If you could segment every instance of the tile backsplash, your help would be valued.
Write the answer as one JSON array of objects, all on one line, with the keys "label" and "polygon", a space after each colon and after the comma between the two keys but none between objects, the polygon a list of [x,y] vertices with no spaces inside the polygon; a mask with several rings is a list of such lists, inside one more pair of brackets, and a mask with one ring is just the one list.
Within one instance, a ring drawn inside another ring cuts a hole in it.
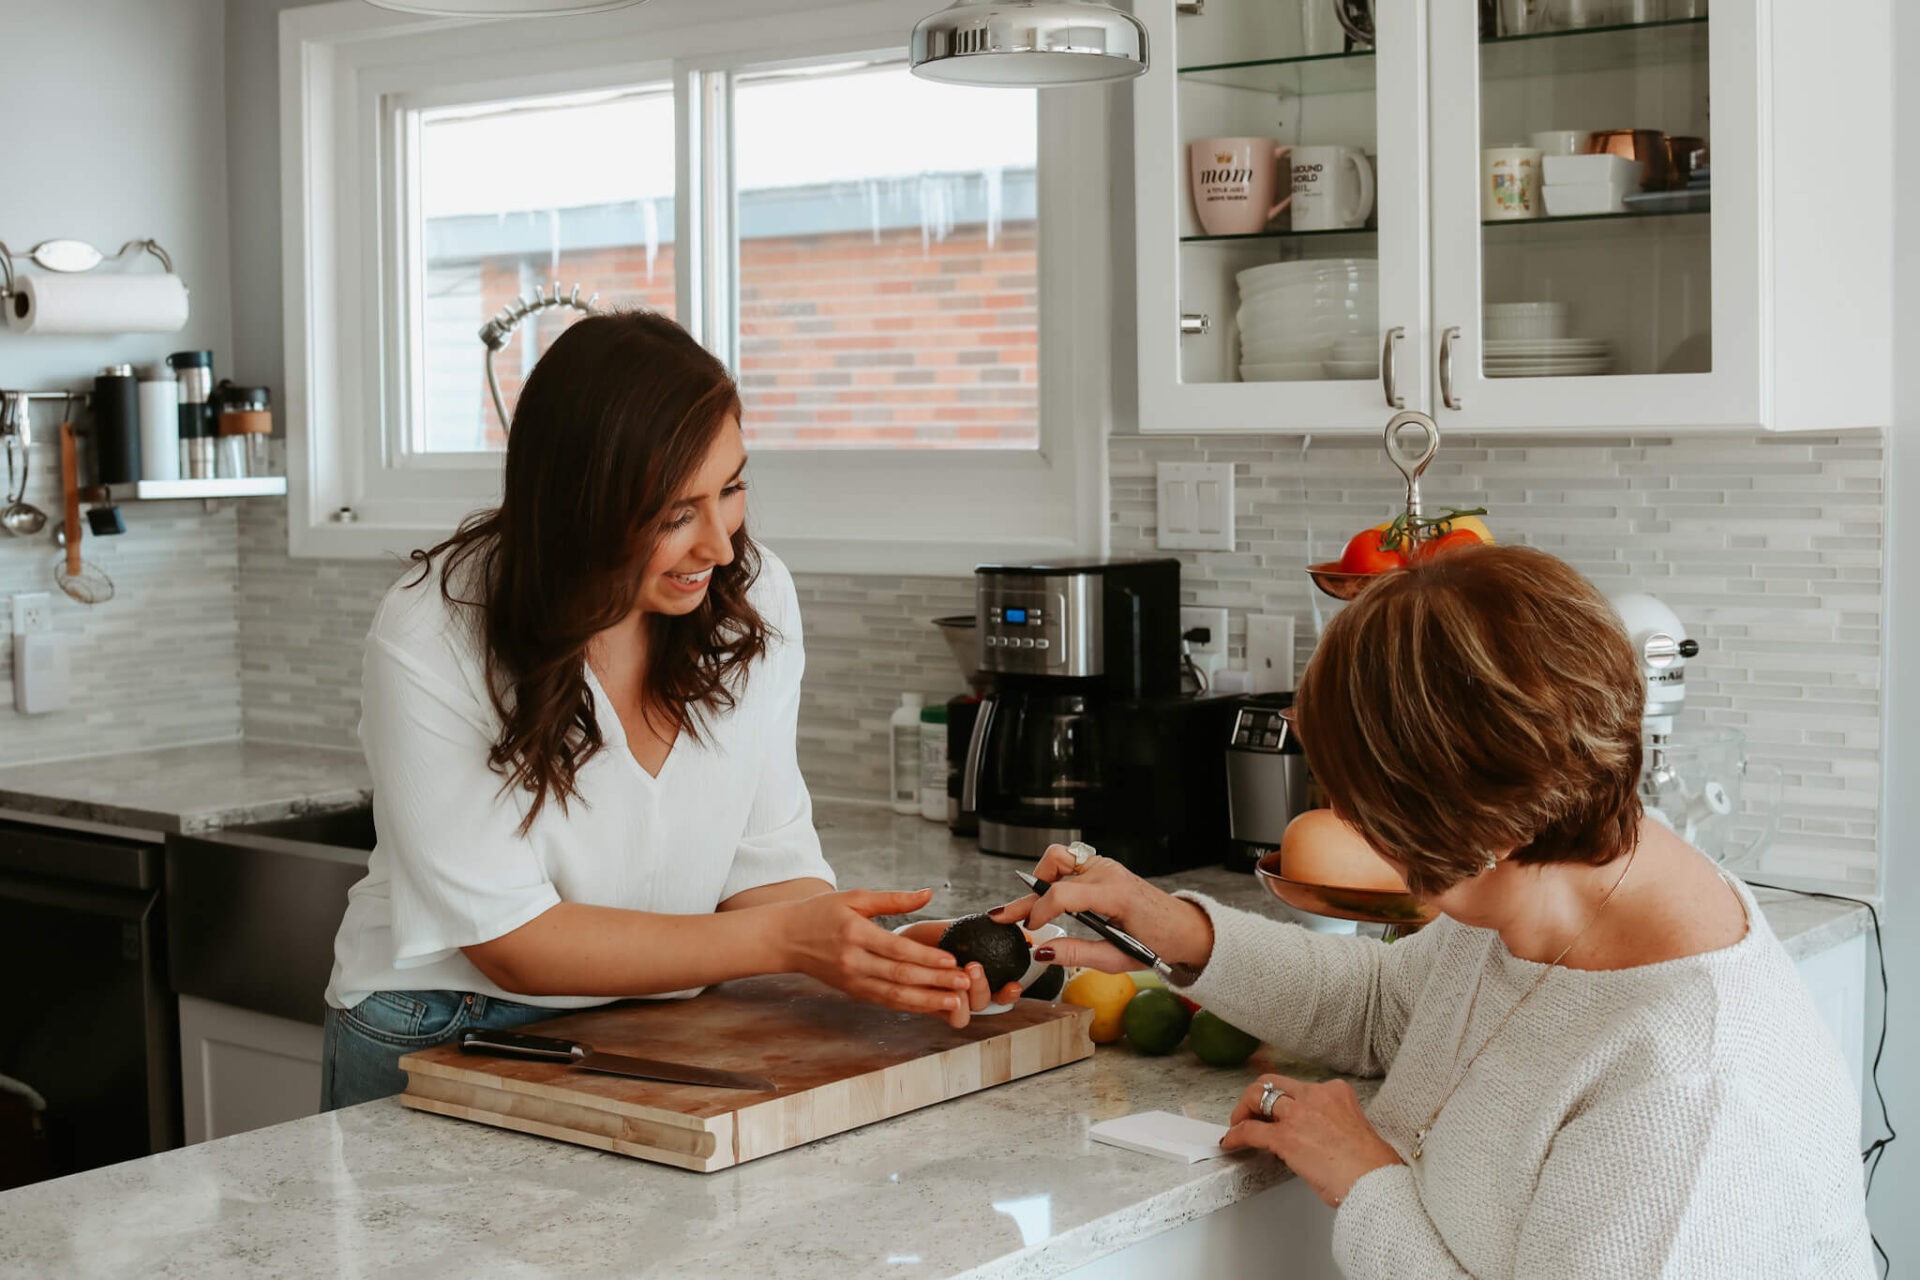
[{"label": "tile backsplash", "polygon": [[[240,733],[239,632],[232,607],[240,570],[234,513],[230,508],[207,513],[197,501],[130,503],[120,507],[127,533],[106,538],[82,537],[83,557],[112,580],[114,597],[93,607],[70,600],[55,583],[55,563],[64,553],[51,541],[52,527],[31,538],[0,535],[0,765],[53,760],[113,751],[227,740]],[[64,711],[26,717],[14,712],[11,683],[13,644],[4,606],[13,592],[50,592],[54,630],[66,644],[70,669],[70,706]],[[45,413],[37,414],[27,499],[57,519],[60,508],[57,438]]]},{"label": "tile backsplash", "polygon": [[[1787,774],[1787,812],[1767,870],[1867,889],[1876,881],[1884,448],[1876,432],[1809,436],[1451,437],[1424,484],[1430,503],[1489,507],[1496,535],[1561,553],[1608,591],[1643,589],[1665,598],[1703,646],[1689,674],[1689,722],[1742,728],[1754,756]],[[284,501],[259,499],[211,516],[183,503],[129,506],[129,537],[86,543],[121,591],[113,605],[88,610],[56,597],[58,626],[75,637],[76,710],[31,721],[13,716],[0,743],[0,762],[233,737],[354,747],[361,643],[378,598],[403,570],[395,563],[288,559]],[[1350,533],[1391,513],[1403,493],[1372,438],[1117,437],[1111,441],[1111,554],[1153,555],[1155,463],[1219,460],[1235,464],[1238,547],[1231,553],[1185,553],[1185,602],[1230,609],[1232,666],[1242,665],[1246,613],[1267,612],[1295,618],[1298,664],[1309,656],[1325,601],[1299,571],[1309,558],[1331,558]],[[809,651],[800,727],[802,761],[817,794],[878,799],[886,792],[888,716],[906,689],[944,698],[962,685],[932,617],[971,611],[971,581],[954,578],[798,574]],[[0,542],[0,592],[51,584],[52,546]]]}]

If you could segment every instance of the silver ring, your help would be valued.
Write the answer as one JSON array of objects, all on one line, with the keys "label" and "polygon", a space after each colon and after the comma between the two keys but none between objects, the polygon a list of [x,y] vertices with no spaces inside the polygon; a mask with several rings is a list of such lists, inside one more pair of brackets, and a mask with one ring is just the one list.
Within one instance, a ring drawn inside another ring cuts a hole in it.
[{"label": "silver ring", "polygon": [[1269,1120],[1273,1119],[1273,1107],[1278,1099],[1291,1096],[1270,1081],[1264,1083],[1262,1093],[1259,1101],[1256,1105],[1256,1111],[1263,1117]]},{"label": "silver ring", "polygon": [[1092,846],[1080,841],[1075,841],[1066,846],[1073,859],[1072,871],[1076,874],[1083,870],[1086,866],[1096,855],[1096,851]]}]

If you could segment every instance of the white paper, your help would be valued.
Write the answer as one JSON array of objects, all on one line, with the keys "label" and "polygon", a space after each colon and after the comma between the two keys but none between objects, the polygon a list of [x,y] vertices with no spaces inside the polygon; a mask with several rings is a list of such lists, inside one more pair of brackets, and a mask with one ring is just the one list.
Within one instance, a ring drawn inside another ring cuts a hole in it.
[{"label": "white paper", "polygon": [[1154,1110],[1102,1122],[1090,1128],[1090,1136],[1098,1141],[1142,1153],[1192,1163],[1226,1154],[1218,1145],[1228,1127],[1158,1110]]},{"label": "white paper", "polygon": [[22,272],[17,278],[17,294],[6,311],[6,328],[15,333],[78,334],[112,334],[142,332],[173,332],[185,327],[189,314],[189,294],[178,276],[163,274],[42,275]]}]

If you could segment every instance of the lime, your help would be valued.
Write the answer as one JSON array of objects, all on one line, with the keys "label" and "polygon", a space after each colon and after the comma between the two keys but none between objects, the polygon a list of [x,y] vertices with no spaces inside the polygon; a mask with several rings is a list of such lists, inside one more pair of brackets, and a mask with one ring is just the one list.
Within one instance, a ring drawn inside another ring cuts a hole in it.
[{"label": "lime", "polygon": [[1186,1035],[1191,1016],[1180,1000],[1169,991],[1151,988],[1137,992],[1124,1010],[1123,1025],[1126,1036],[1135,1049],[1144,1055],[1157,1056],[1172,1052]]},{"label": "lime", "polygon": [[1167,984],[1157,973],[1151,970],[1133,971],[1127,975],[1138,990],[1158,989],[1163,990],[1167,989]]},{"label": "lime", "polygon": [[1244,1062],[1259,1046],[1260,1040],[1238,1029],[1204,1008],[1194,1015],[1189,1030],[1189,1044],[1198,1058],[1207,1065],[1217,1067],[1235,1067]]}]

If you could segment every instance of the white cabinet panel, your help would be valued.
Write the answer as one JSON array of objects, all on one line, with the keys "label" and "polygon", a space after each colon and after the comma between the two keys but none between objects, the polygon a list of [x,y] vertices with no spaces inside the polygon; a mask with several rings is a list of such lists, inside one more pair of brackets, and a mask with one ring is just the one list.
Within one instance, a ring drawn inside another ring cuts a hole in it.
[{"label": "white cabinet panel", "polygon": [[319,1108],[323,1028],[183,995],[179,999],[184,1131],[188,1144],[231,1135],[316,1114]]}]

